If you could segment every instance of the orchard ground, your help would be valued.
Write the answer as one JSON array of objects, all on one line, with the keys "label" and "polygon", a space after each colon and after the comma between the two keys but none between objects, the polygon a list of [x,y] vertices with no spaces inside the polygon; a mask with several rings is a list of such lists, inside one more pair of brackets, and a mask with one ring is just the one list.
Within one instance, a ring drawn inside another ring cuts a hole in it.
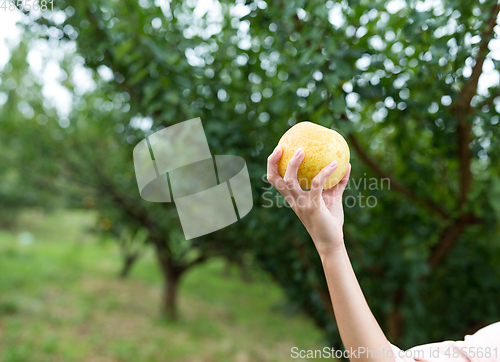
[{"label": "orchard ground", "polygon": [[16,228],[10,232],[0,231],[0,358],[1,362],[42,361],[234,361],[289,361],[291,347],[323,348],[322,334],[311,321],[300,315],[285,315],[280,307],[285,299],[278,287],[258,271],[253,271],[254,283],[243,283],[235,269],[229,276],[221,276],[225,266],[223,260],[213,260],[189,272],[181,282],[179,304],[181,316],[179,322],[168,322],[159,318],[161,281],[153,255],[146,253],[133,268],[130,277],[122,281],[117,277],[121,264],[120,255],[115,243],[103,243],[85,230],[94,224],[92,212],[63,211],[48,215],[35,211],[30,211],[22,216]]}]

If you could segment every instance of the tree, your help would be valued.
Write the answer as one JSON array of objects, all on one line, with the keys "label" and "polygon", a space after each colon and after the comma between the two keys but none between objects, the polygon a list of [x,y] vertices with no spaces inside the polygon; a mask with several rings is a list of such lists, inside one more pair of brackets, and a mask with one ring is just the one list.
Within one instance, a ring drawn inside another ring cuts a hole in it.
[{"label": "tree", "polygon": [[[489,52],[500,7],[493,1],[473,7],[462,1],[427,9],[420,2],[409,2],[398,10],[395,3],[354,4],[326,2],[325,8],[317,2],[294,4],[277,2],[265,10],[254,8],[244,20],[250,22],[251,49],[247,51],[250,75],[256,80],[263,95],[266,86],[275,94],[264,107],[272,119],[279,119],[283,108],[275,104],[296,104],[298,108],[291,118],[291,123],[304,119],[337,128],[347,137],[354,154],[354,180],[362,173],[379,179],[378,190],[362,190],[378,200],[377,207],[363,210],[361,203],[347,210],[346,240],[351,251],[356,254],[356,267],[369,301],[392,341],[406,347],[432,340],[458,338],[480,326],[498,319],[500,310],[493,306],[492,290],[498,291],[498,243],[494,242],[498,223],[495,201],[498,197],[495,160],[498,156],[498,110],[492,106],[498,94],[497,85],[479,94],[477,88],[485,64],[495,65],[495,60]],[[303,247],[297,240],[294,245],[305,271],[310,270],[320,279],[322,271],[314,267],[309,246]],[[381,180],[390,180],[390,192],[380,189]],[[317,290],[317,297],[327,306],[324,290]],[[488,242],[473,243],[478,234]],[[284,275],[282,284],[291,285],[292,281]],[[455,275],[461,275],[462,282],[457,283]],[[449,310],[448,303],[453,303],[454,311]],[[448,300],[447,306],[441,305],[444,298]],[[442,325],[454,326],[447,331]],[[492,298],[486,303],[485,294]],[[468,301],[460,299],[465,293]]]},{"label": "tree", "polygon": [[[61,118],[53,108],[44,105],[41,88],[27,68],[26,60],[28,44],[32,39],[27,36],[18,49],[14,51],[11,64],[2,75],[2,79],[30,79],[22,92],[30,94],[30,99],[21,98],[19,89],[3,89],[9,99],[1,109],[3,131],[0,135],[4,147],[12,153],[12,163],[9,170],[21,174],[23,180],[39,186],[42,194],[53,196],[62,194],[73,200],[78,198],[80,207],[90,205],[107,218],[106,229],[122,228],[125,224],[128,230],[145,230],[148,234],[148,243],[154,247],[165,283],[161,310],[164,315],[172,319],[177,317],[177,291],[180,280],[186,271],[218,253],[200,239],[193,241],[184,241],[176,213],[171,205],[149,203],[143,202],[139,197],[131,158],[134,140],[144,136],[144,132],[130,123],[126,117],[128,94],[117,91],[104,82],[98,83],[99,91],[79,96],[74,92],[75,106],[67,118]],[[118,109],[105,111],[110,103],[123,105]],[[74,60],[69,57],[66,64],[69,72]],[[23,107],[29,107],[30,111],[27,117],[23,117]],[[68,82],[66,86],[72,91],[72,84]],[[136,242],[144,242],[137,237]]]}]

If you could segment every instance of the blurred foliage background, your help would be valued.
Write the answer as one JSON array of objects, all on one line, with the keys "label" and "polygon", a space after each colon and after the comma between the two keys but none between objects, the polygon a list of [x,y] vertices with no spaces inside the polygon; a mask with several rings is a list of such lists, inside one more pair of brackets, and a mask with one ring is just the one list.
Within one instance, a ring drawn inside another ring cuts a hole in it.
[{"label": "blurred foliage background", "polygon": [[[0,357],[1,361],[92,360],[260,361],[289,360],[292,345],[306,350],[319,346],[342,348],[319,258],[303,226],[265,179],[266,159],[283,133],[298,121],[308,120],[339,131],[349,142],[353,168],[345,204],[345,239],[356,273],[369,304],[390,341],[402,348],[463,336],[500,319],[499,165],[500,59],[500,27],[496,24],[500,8],[496,1],[301,1],[191,1],[109,0],[77,2],[54,0],[52,10],[24,12],[17,23],[18,41],[10,42],[9,59],[0,72],[0,176]],[[147,203],[139,197],[132,161],[132,148],[144,137],[170,125],[200,116],[213,154],[235,154],[246,159],[253,187],[254,209],[241,221],[210,235],[185,241],[174,205]]]}]

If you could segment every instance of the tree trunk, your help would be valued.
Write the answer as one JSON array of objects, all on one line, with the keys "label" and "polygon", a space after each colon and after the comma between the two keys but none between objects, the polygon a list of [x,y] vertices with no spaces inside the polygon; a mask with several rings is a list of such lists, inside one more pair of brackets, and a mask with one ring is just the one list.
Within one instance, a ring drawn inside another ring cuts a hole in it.
[{"label": "tree trunk", "polygon": [[403,334],[403,326],[404,320],[400,308],[404,295],[401,287],[396,290],[395,295],[393,299],[393,305],[391,310],[388,316],[388,337],[394,345],[398,345]]},{"label": "tree trunk", "polygon": [[119,274],[119,278],[124,279],[128,276],[131,270],[133,265],[138,258],[139,255],[134,253],[135,254],[128,255],[124,257],[122,268]]},{"label": "tree trunk", "polygon": [[221,273],[221,275],[225,278],[229,278],[231,275],[231,263],[229,259],[225,259],[225,262],[224,267]]},{"label": "tree trunk", "polygon": [[174,321],[178,319],[177,299],[178,295],[178,290],[180,275],[172,274],[165,277],[165,283],[163,300],[162,313],[168,320]]},{"label": "tree trunk", "polygon": [[243,257],[241,257],[237,259],[237,263],[239,267],[240,271],[240,276],[243,282],[248,283],[246,284],[252,283],[253,280],[250,273],[248,265],[245,262]]},{"label": "tree trunk", "polygon": [[172,259],[172,257],[166,248],[165,244],[160,240],[153,240],[155,246],[157,259],[161,270],[164,282],[164,286],[161,305],[161,314],[169,320],[173,321],[178,319],[177,300],[179,281],[184,269],[177,267]]},{"label": "tree trunk", "polygon": [[208,259],[208,255],[201,255],[188,263],[182,263],[174,261],[172,254],[162,238],[152,237],[150,239],[154,244],[156,252],[156,256],[164,279],[164,287],[161,305],[161,314],[170,320],[176,320],[178,316],[177,304],[178,288],[182,275],[193,267],[202,263]]}]

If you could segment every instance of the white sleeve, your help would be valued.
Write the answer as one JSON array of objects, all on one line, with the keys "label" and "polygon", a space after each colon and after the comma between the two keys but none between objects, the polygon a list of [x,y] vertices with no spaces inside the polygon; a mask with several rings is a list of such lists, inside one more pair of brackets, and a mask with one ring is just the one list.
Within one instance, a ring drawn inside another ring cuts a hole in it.
[{"label": "white sleeve", "polygon": [[396,362],[500,362],[500,321],[481,329],[472,335],[466,335],[463,341],[447,341],[422,345],[411,348],[405,351],[390,343]]}]

